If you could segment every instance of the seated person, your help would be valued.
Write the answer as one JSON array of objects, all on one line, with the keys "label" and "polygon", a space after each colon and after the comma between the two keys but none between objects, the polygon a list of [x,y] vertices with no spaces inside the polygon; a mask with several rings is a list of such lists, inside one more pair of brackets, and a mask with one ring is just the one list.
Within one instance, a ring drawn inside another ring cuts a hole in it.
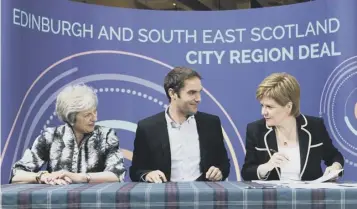
[{"label": "seated person", "polygon": [[[123,181],[125,173],[124,160],[119,147],[119,141],[113,129],[94,125],[97,118],[97,106],[98,102],[96,94],[93,89],[85,85],[80,85],[66,86],[59,94],[56,101],[56,115],[66,124],[56,127],[50,127],[45,129],[42,134],[36,138],[31,148],[26,150],[22,158],[13,165],[11,183],[35,183],[58,184],[62,185],[72,183],[79,183],[114,182]],[[40,171],[41,167],[47,163],[47,171]]]},{"label": "seated person", "polygon": [[201,84],[201,78],[199,74],[191,69],[183,67],[176,67],[165,76],[164,87],[165,91],[170,103],[169,107],[164,111],[155,115],[140,121],[137,128],[133,154],[132,165],[130,168],[130,177],[132,181],[142,181],[158,183],[169,181],[175,182],[186,181],[219,181],[224,180],[229,176],[230,163],[224,143],[221,124],[219,117],[214,115],[201,112],[197,110],[199,104],[201,100],[201,92],[203,88]]},{"label": "seated person", "polygon": [[242,176],[244,180],[315,180],[323,175],[321,167],[321,159],[328,166],[324,173],[326,174],[332,171],[342,169],[344,163],[344,159],[340,152],[335,148],[329,135],[321,118],[304,115],[300,113],[300,88],[296,79],[291,75],[284,73],[274,73],[263,80],[256,92],[256,98],[261,102],[261,113],[264,118],[249,124],[248,123],[246,135],[246,151],[245,162],[241,171]]}]

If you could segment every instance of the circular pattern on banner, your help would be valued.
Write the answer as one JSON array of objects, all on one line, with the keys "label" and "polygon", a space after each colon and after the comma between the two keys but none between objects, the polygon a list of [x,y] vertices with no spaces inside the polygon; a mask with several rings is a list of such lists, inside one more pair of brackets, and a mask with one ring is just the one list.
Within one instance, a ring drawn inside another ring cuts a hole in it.
[{"label": "circular pattern on banner", "polygon": [[353,57],[346,60],[336,67],[330,75],[324,87],[322,94],[320,105],[320,116],[325,116],[325,123],[328,127],[332,136],[347,154],[343,155],[345,156],[346,164],[357,167],[357,114],[357,57]]},{"label": "circular pattern on banner", "polygon": [[[135,135],[136,125],[137,121],[151,115],[150,111],[156,113],[164,110],[167,106],[167,100],[165,92],[162,86],[162,82],[163,78],[172,67],[164,63],[149,57],[128,52],[108,50],[97,50],[75,54],[58,61],[42,72],[38,78],[33,83],[25,96],[23,102],[28,97],[29,108],[28,108],[22,123],[19,123],[15,131],[23,141],[18,140],[13,159],[14,162],[24,150],[30,146],[34,139],[44,128],[61,124],[55,119],[54,107],[56,96],[67,84],[86,83],[90,86],[94,87],[98,95],[99,102],[98,113],[98,125],[104,125],[116,129],[120,129],[119,134],[120,146],[126,159],[131,161],[133,141]],[[205,100],[201,107],[204,106],[220,116],[222,124],[230,124],[231,126],[222,127],[224,137],[228,152],[231,158],[231,171],[230,180],[241,180],[238,160],[236,152],[245,153],[245,149],[243,141],[231,118],[224,108],[208,90],[204,88],[203,93]],[[40,91],[31,96],[31,88],[36,85],[43,86]],[[118,67],[122,63],[128,62],[130,67]],[[135,117],[131,118],[132,111],[135,111]],[[48,73],[51,69],[55,69],[52,73]],[[22,104],[18,113],[22,111]],[[17,121],[16,119],[13,126],[16,126]],[[9,137],[10,139],[13,132],[10,132]],[[97,60],[94,63],[89,60]],[[143,68],[147,72],[141,72]],[[77,66],[73,68],[75,62]],[[157,70],[162,72],[153,72]]]}]

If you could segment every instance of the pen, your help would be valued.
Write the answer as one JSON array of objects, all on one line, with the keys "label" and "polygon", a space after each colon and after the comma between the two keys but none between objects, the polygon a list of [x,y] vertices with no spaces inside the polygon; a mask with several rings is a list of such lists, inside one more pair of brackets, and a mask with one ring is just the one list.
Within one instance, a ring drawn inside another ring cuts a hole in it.
[{"label": "pen", "polygon": [[[279,152],[273,149],[269,149],[273,154],[277,153]],[[286,158],[285,159],[289,161],[289,159],[284,155],[282,155]]]}]

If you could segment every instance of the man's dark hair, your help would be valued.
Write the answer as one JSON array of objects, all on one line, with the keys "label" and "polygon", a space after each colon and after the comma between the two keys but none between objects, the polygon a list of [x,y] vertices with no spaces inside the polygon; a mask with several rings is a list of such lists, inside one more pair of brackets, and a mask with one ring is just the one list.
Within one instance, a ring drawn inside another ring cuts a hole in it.
[{"label": "man's dark hair", "polygon": [[171,102],[171,99],[168,92],[170,88],[173,89],[174,92],[178,94],[178,97],[180,97],[179,93],[180,91],[184,86],[184,81],[195,77],[201,79],[201,76],[195,71],[189,68],[185,67],[175,67],[167,74],[164,80],[164,86],[165,92],[170,102]]}]

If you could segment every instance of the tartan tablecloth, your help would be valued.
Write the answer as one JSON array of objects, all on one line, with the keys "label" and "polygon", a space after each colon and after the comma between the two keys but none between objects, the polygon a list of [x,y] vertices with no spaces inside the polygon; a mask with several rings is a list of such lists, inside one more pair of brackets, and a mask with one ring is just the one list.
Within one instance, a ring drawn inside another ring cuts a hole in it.
[{"label": "tartan tablecloth", "polygon": [[357,188],[325,189],[294,189],[278,187],[261,186],[257,183],[245,182],[201,182],[179,183],[152,184],[146,183],[135,183],[128,182],[122,183],[82,184],[75,184],[63,186],[54,186],[42,184],[23,184],[1,185],[1,195],[2,201],[1,205],[3,209],[28,208],[113,208],[167,208],[171,209],[180,208],[214,209],[225,208],[254,208],[281,209],[286,208],[297,209],[301,208],[306,209],[325,209],[348,208],[357,209]]}]

